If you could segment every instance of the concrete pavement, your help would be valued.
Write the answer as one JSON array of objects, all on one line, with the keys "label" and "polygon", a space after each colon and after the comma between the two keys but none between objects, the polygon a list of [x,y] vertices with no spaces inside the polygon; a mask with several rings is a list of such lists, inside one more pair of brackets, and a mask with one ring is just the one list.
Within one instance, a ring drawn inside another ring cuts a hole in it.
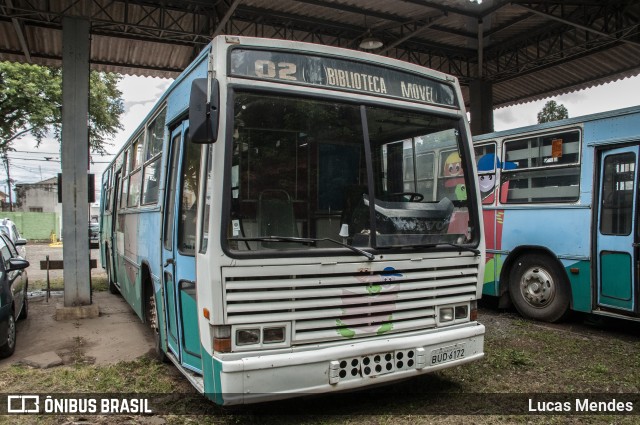
[{"label": "concrete pavement", "polygon": [[15,363],[23,363],[36,367],[51,367],[56,365],[83,362],[87,363],[104,364],[133,360],[149,352],[153,346],[153,337],[150,330],[145,326],[121,296],[103,292],[93,292],[93,302],[99,307],[100,313],[98,318],[67,320],[55,320],[56,305],[63,303],[62,293],[55,293],[46,303],[44,296],[30,298],[28,319],[17,321],[17,340],[15,353],[11,357],[0,360],[0,369]]}]

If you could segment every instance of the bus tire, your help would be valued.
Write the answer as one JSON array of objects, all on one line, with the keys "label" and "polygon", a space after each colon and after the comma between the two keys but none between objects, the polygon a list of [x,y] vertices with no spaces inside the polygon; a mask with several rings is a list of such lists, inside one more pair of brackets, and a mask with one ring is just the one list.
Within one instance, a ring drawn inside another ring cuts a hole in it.
[{"label": "bus tire", "polygon": [[154,339],[154,346],[151,352],[153,357],[160,362],[165,363],[169,361],[161,345],[161,341],[159,329],[159,323],[157,315],[156,300],[152,284],[149,277],[145,277],[145,322],[151,331]]},{"label": "bus tire", "polygon": [[14,353],[15,349],[16,339],[16,326],[14,317],[13,313],[10,313],[8,318],[7,329],[7,336],[6,340],[2,341],[0,347],[0,358],[5,358],[10,356]]},{"label": "bus tire", "polygon": [[529,254],[517,258],[509,273],[509,292],[512,302],[520,314],[527,318],[548,322],[556,322],[564,318],[569,309],[570,297],[569,285],[563,272],[558,263],[546,255],[536,254]]}]

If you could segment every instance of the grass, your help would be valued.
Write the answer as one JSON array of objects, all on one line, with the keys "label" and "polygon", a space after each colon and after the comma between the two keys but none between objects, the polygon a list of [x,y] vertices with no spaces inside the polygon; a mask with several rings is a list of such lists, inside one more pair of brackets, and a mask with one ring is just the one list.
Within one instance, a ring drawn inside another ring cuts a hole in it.
[{"label": "grass", "polygon": [[[472,423],[573,424],[637,423],[635,416],[589,415],[571,416],[527,415],[521,394],[543,397],[550,393],[567,394],[571,398],[593,393],[612,393],[612,397],[640,393],[640,341],[635,330],[620,334],[613,328],[600,332],[568,332],[563,326],[555,328],[520,319],[508,314],[495,314],[486,318],[485,359],[459,367],[444,370],[392,385],[357,392],[282,401],[264,405],[229,409],[216,406],[197,394],[175,368],[144,357],[132,362],[123,362],[108,366],[96,366],[83,363],[79,357],[74,365],[44,370],[36,370],[21,366],[0,369],[0,387],[16,392],[61,393],[67,392],[167,394],[166,404],[171,412],[198,412],[207,416],[163,414],[155,417],[165,423],[268,424],[424,424],[436,422],[444,424]],[[505,407],[515,407],[516,415],[467,415],[474,412],[481,412],[490,405],[498,406],[492,412],[502,412]],[[40,419],[46,424],[78,421],[69,417],[45,416]],[[89,417],[92,423],[120,423],[124,418],[116,417]],[[441,416],[434,416],[434,406],[446,407]],[[143,417],[132,417],[131,423],[145,422]],[[5,417],[8,423],[14,423],[14,418]],[[19,418],[27,424],[30,417]]]},{"label": "grass", "polygon": [[175,379],[178,375],[169,370],[169,366],[155,361],[146,356],[131,362],[121,362],[106,366],[96,366],[79,363],[72,366],[47,369],[35,369],[21,365],[14,365],[4,369],[0,369],[0,387],[6,389],[11,388],[11,392],[29,393],[41,388],[51,393],[120,393],[124,391],[134,393],[170,393],[181,387],[188,389]]}]

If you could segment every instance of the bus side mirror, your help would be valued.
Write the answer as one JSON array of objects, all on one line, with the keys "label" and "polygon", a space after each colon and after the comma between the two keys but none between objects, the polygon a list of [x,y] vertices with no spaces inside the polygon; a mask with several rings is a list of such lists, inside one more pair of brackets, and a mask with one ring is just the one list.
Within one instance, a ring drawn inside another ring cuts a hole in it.
[{"label": "bus side mirror", "polygon": [[202,144],[215,142],[217,138],[217,134],[219,118],[219,82],[215,79],[211,79],[211,96],[207,97],[207,78],[199,78],[192,81],[189,106],[189,133],[192,142]]}]

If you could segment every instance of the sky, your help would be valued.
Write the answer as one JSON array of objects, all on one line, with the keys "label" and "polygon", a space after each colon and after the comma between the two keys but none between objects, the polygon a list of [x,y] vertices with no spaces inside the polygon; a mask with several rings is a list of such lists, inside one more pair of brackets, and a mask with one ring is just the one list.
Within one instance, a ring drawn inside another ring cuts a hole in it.
[{"label": "sky", "polygon": [[[96,187],[99,192],[99,183],[103,172],[113,157],[125,143],[128,138],[136,129],[150,111],[162,94],[171,84],[173,80],[157,78],[126,76],[120,82],[118,86],[123,95],[124,105],[124,112],[120,119],[123,127],[106,148],[110,156],[92,156],[92,162],[89,172],[96,174]],[[13,146],[16,151],[9,153],[10,170],[11,178],[15,183],[32,183],[54,177],[60,172],[60,144],[56,140],[46,139],[38,146],[35,141],[29,134],[16,141]],[[6,171],[3,166],[0,170],[0,190],[6,193]],[[96,200],[100,194],[96,192]]]},{"label": "sky", "polygon": [[584,90],[529,103],[494,110],[494,126],[495,131],[507,130],[537,123],[537,114],[550,99],[566,107],[571,118],[606,111],[640,105],[640,100],[637,95],[640,91],[640,76],[636,76]]},{"label": "sky", "polygon": [[[567,108],[571,118],[579,116],[637,105],[640,101],[636,95],[640,90],[640,76],[625,79],[588,89],[529,103],[494,110],[494,126],[496,131],[536,124],[537,114],[548,100],[553,99]],[[172,80],[146,77],[125,76],[119,83],[119,88],[123,94],[125,111],[122,117],[123,129],[114,138],[107,150],[111,154],[115,154],[147,115],[159,97],[171,84]],[[28,134],[13,145],[16,151],[9,154],[11,179],[18,183],[31,183],[56,176],[60,169],[59,143],[54,140],[45,140],[38,147],[33,139]],[[102,173],[114,156],[94,157],[90,172],[96,173],[96,183],[100,181]],[[3,169],[0,173],[0,190],[6,191],[6,173]]]}]

